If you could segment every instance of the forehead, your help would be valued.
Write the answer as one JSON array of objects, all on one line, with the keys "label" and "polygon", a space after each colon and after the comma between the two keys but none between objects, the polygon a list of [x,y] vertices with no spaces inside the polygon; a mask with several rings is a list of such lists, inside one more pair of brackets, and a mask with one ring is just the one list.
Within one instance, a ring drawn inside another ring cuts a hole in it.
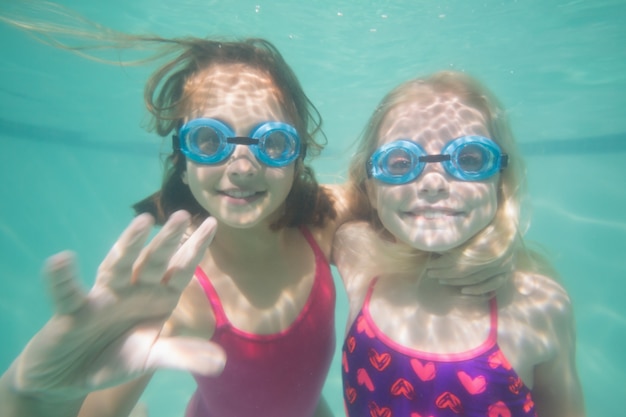
[{"label": "forehead", "polygon": [[282,95],[271,77],[264,72],[241,64],[217,64],[209,67],[198,72],[188,79],[184,87],[186,99],[184,111],[187,119],[202,117],[208,117],[217,118],[233,125],[245,124],[245,120],[256,121],[286,121],[286,115],[282,103]]},{"label": "forehead", "polygon": [[440,94],[414,97],[410,97],[392,106],[382,121],[379,131],[379,145],[400,139],[410,139],[426,147],[430,144],[440,146],[456,138],[466,135],[476,135],[489,136],[485,118],[478,110],[460,101],[457,96]]}]

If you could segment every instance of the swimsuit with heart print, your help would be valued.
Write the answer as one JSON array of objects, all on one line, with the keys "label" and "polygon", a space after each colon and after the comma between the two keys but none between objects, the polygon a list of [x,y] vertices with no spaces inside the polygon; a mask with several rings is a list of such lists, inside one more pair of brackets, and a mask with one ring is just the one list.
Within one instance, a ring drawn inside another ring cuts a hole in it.
[{"label": "swimsuit with heart print", "polygon": [[344,398],[347,415],[351,417],[503,417],[534,417],[536,413],[531,392],[508,362],[497,343],[497,303],[494,297],[490,303],[491,327],[487,340],[479,346],[466,352],[448,355],[441,355],[417,351],[400,345],[383,334],[373,321],[369,312],[369,303],[376,279],[372,281],[361,311],[349,330],[344,343],[342,355]]}]

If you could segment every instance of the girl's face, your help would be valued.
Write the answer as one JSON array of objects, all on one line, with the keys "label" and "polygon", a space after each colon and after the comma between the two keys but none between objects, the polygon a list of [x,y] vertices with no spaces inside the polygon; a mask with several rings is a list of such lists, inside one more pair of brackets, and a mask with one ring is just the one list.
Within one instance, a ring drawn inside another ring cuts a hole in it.
[{"label": "girl's face", "polygon": [[[483,181],[463,181],[450,176],[439,163],[427,163],[425,169],[417,179],[407,184],[391,185],[374,180],[368,180],[368,193],[372,205],[377,209],[379,218],[387,230],[400,240],[417,249],[432,252],[444,252],[465,243],[491,222],[496,214],[499,174]],[[445,144],[454,139],[468,135],[478,135],[489,137],[484,118],[480,112],[459,102],[455,96],[425,98],[401,104],[391,109],[382,122],[379,132],[378,146],[401,139],[408,139],[422,146],[428,154],[440,154]]]},{"label": "girl's face", "polygon": [[[211,165],[197,164],[188,160],[184,180],[189,186],[196,200],[221,223],[237,228],[248,228],[261,224],[270,224],[282,215],[281,211],[294,179],[294,163],[280,168],[269,167],[259,162],[247,145],[237,145],[231,157],[222,163]],[[240,64],[211,66],[190,79],[184,89],[192,93],[187,105],[185,122],[201,117],[217,119],[229,125],[237,136],[248,136],[253,128],[263,122],[272,121],[291,123],[280,103],[280,93],[268,75]]]}]

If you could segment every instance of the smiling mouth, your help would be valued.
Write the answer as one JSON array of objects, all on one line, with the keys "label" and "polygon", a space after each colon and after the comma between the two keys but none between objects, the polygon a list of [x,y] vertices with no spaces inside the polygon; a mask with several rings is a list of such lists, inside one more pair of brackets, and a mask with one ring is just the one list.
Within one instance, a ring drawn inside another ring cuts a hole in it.
[{"label": "smiling mouth", "polygon": [[404,214],[405,216],[414,217],[420,217],[429,220],[441,219],[453,217],[457,217],[464,216],[465,212],[448,209],[427,209],[425,210],[421,210],[406,212]]},{"label": "smiling mouth", "polygon": [[240,199],[247,200],[252,199],[261,195],[265,193],[264,191],[239,190],[238,190],[223,190],[218,192],[225,196],[235,199]]}]

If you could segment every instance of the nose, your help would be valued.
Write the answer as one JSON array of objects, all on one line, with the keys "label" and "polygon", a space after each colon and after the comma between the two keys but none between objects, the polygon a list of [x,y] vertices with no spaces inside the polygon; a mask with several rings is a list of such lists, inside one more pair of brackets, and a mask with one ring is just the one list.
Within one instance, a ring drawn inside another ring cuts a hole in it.
[{"label": "nose", "polygon": [[419,179],[417,185],[419,194],[426,197],[434,197],[446,194],[449,192],[449,183],[444,174],[437,170],[425,170]]},{"label": "nose", "polygon": [[238,177],[250,177],[256,174],[259,169],[259,165],[254,155],[249,148],[249,146],[243,145],[236,145],[235,150],[227,162],[227,171],[229,176]]}]

